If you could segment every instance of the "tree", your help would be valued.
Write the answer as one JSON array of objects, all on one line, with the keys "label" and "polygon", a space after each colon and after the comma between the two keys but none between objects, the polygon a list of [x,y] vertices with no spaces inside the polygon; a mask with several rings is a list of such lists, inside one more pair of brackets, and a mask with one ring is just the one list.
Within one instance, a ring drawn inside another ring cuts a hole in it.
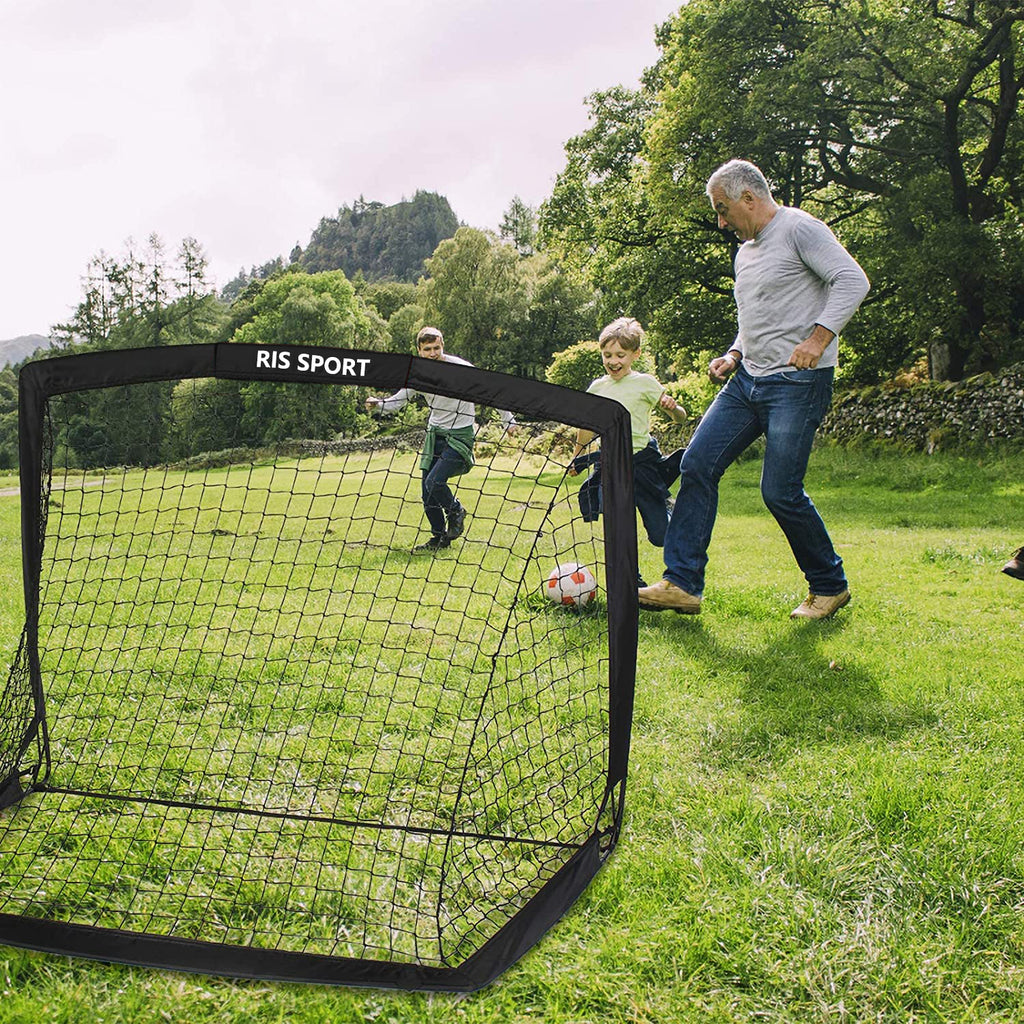
[{"label": "tree", "polygon": [[[235,329],[233,343],[269,345],[305,345],[380,350],[387,348],[388,335],[384,320],[358,298],[352,285],[340,271],[311,274],[292,269],[264,282],[247,302],[252,318]],[[271,442],[290,437],[327,439],[357,423],[361,411],[355,389],[329,386],[313,389],[266,381],[254,381],[241,386],[243,435],[254,441]]]},{"label": "tree", "polygon": [[451,351],[483,367],[524,376],[541,376],[553,352],[594,332],[594,293],[574,276],[561,271],[545,253],[524,257],[511,245],[484,231],[463,227],[452,238],[442,242],[426,265],[428,275],[420,285],[424,321],[440,328]]},{"label": "tree", "polygon": [[543,234],[556,252],[584,267],[609,295],[652,327],[652,340],[670,350],[717,349],[727,340],[732,242],[719,232],[704,195],[704,183],[715,166],[733,156],[744,156],[761,165],[783,203],[806,207],[830,222],[869,272],[874,291],[847,333],[854,367],[862,376],[878,376],[927,351],[934,376],[956,379],[969,370],[1019,358],[1024,298],[1024,220],[1021,216],[1024,134],[1019,113],[1024,4],[1005,0],[944,0],[912,5],[890,0],[691,0],[657,33],[662,56],[636,93],[615,90],[591,98],[594,128],[567,144],[568,163],[542,213]]},{"label": "tree", "polygon": [[511,243],[522,256],[529,256],[534,252],[537,229],[537,211],[523,202],[517,194],[503,215],[498,234],[502,240]]},{"label": "tree", "polygon": [[518,372],[533,360],[524,352],[527,318],[527,295],[520,276],[519,255],[512,246],[501,243],[490,233],[462,226],[452,238],[442,242],[426,262],[427,277],[423,284],[422,293],[425,321],[438,327],[444,335],[446,348],[480,366],[507,372]]},{"label": "tree", "polygon": [[19,456],[18,416],[19,412],[18,381],[11,367],[4,367],[0,372],[0,469],[8,470],[18,466]]}]

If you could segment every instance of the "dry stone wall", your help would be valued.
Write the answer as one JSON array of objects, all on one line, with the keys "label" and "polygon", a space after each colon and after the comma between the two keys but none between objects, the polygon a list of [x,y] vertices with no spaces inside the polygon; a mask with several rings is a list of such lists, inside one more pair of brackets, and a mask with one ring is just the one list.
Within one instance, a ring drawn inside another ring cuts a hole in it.
[{"label": "dry stone wall", "polygon": [[918,450],[933,451],[939,449],[983,446],[1004,439],[1024,439],[1024,363],[1019,363],[992,374],[986,373],[957,382],[927,382],[907,387],[889,385],[837,391],[830,411],[819,433],[843,444],[854,444],[872,439],[885,440]]}]

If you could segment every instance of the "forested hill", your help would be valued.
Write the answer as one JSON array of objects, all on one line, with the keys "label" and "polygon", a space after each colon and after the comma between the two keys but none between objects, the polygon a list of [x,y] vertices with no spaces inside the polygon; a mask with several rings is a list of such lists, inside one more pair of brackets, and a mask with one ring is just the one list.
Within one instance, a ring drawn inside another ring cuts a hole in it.
[{"label": "forested hill", "polygon": [[[289,263],[299,265],[311,273],[341,269],[350,279],[359,272],[370,281],[394,280],[414,283],[423,272],[423,261],[431,256],[439,243],[455,234],[459,223],[447,199],[435,193],[418,190],[412,199],[389,205],[360,198],[350,206],[342,206],[335,217],[323,217],[304,249],[297,244],[289,256]],[[252,279],[266,279],[285,265],[281,256],[258,267],[254,266],[248,273],[244,270],[222,290],[222,298],[232,301]]]},{"label": "forested hill", "polygon": [[422,273],[424,260],[431,256],[439,243],[455,234],[459,223],[447,199],[435,193],[418,191],[412,199],[389,206],[360,199],[351,207],[343,206],[335,218],[322,218],[298,260],[310,273],[341,268],[350,279],[360,269],[368,280],[390,279],[415,282]]}]

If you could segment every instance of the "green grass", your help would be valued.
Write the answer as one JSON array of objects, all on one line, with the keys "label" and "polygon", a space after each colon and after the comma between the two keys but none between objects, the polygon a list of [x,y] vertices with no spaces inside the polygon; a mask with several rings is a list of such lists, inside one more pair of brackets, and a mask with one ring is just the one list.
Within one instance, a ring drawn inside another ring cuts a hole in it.
[{"label": "green grass", "polygon": [[[604,621],[597,608],[575,616],[555,608],[538,593],[557,536],[574,533],[566,488],[538,488],[533,463],[481,471],[459,491],[476,529],[437,559],[409,553],[422,528],[416,461],[385,452],[187,473],[161,469],[55,481],[42,569],[39,642],[53,770],[46,782],[64,795],[33,796],[11,812],[0,836],[0,910],[88,925],[322,954],[456,964],[476,950],[589,837],[603,797],[607,719],[598,658],[607,662]],[[219,807],[217,814],[149,804],[135,809],[146,798]],[[520,629],[533,637],[524,657],[514,639]],[[300,817],[261,820],[235,810]]]},{"label": "green grass", "polygon": [[[786,616],[805,594],[785,541],[759,501],[757,462],[741,462],[725,478],[704,610],[697,618],[642,612],[638,680],[625,831],[619,848],[573,909],[523,960],[482,993],[455,997],[251,983],[94,964],[12,949],[0,949],[0,1022],[337,1022],[587,1022],[846,1021],[1011,1022],[1024,1018],[1024,587],[997,571],[1012,549],[1024,542],[1024,456],[900,456],[825,449],[815,454],[807,483],[846,563],[855,600],[829,623],[793,623]],[[9,585],[0,591],[2,634],[12,645],[21,625],[17,498],[0,498],[0,555]],[[658,554],[642,543],[640,563],[648,580],[658,577]]]}]

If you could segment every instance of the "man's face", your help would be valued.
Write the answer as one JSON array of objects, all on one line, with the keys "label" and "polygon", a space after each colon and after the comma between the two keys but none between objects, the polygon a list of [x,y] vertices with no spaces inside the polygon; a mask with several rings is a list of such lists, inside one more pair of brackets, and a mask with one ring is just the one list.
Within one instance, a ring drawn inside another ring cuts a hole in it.
[{"label": "man's face", "polygon": [[441,359],[444,354],[443,341],[441,337],[435,336],[428,336],[418,341],[418,355],[421,357],[436,360]]},{"label": "man's face", "polygon": [[715,188],[711,193],[711,203],[718,217],[718,227],[732,231],[742,241],[753,239],[756,235],[753,195],[745,189],[738,199],[730,199],[723,190]]},{"label": "man's face", "polygon": [[618,381],[630,373],[632,364],[639,354],[637,350],[625,349],[618,340],[612,339],[601,350],[601,357],[605,370],[612,379]]}]

